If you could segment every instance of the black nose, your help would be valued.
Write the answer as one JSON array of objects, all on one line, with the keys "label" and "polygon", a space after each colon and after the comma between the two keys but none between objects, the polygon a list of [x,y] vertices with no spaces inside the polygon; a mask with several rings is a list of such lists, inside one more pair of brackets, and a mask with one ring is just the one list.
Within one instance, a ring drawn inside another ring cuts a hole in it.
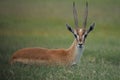
[{"label": "black nose", "polygon": [[78,44],[80,49],[81,47],[82,49],[82,45],[84,44]]}]

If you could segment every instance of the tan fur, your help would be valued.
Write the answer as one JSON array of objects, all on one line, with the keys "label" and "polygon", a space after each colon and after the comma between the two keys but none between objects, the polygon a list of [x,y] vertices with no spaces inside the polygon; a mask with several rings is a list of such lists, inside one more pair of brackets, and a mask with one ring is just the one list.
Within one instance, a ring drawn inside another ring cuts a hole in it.
[{"label": "tan fur", "polygon": [[69,49],[52,49],[38,48],[26,48],[16,51],[13,55],[10,61],[11,64],[16,62],[20,62],[26,64],[55,64],[66,65],[70,65],[74,59],[75,57],[75,52],[76,42],[75,40]]},{"label": "tan fur", "polygon": [[79,36],[79,40],[77,40],[81,42],[79,43],[84,43],[83,38],[83,36],[86,30],[84,29],[79,29],[79,31],[77,32]]}]

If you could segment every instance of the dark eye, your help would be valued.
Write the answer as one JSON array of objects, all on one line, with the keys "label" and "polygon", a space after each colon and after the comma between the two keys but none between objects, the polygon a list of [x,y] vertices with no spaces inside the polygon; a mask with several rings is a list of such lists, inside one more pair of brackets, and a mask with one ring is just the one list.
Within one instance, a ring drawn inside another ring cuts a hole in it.
[{"label": "dark eye", "polygon": [[74,34],[75,38],[77,38],[77,36],[78,35]]},{"label": "dark eye", "polygon": [[87,35],[87,34],[85,34],[84,36],[86,39]]}]

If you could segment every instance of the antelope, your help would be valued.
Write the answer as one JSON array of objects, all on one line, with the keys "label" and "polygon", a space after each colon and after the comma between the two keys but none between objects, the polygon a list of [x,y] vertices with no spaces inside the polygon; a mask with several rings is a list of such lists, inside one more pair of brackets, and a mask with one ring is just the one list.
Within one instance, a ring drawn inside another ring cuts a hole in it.
[{"label": "antelope", "polygon": [[45,64],[49,65],[53,64],[54,66],[54,64],[61,65],[74,65],[79,63],[81,56],[83,53],[84,48],[85,40],[87,37],[89,33],[90,32],[94,29],[95,23],[92,23],[89,28],[90,29],[86,29],[87,22],[88,10],[88,2],[86,2],[85,12],[84,19],[83,23],[82,28],[79,28],[78,23],[78,18],[77,11],[75,6],[75,2],[73,2],[73,12],[75,27],[75,29],[73,30],[70,25],[66,24],[67,29],[72,33],[75,39],[74,40],[72,44],[69,48],[65,49],[55,49],[39,48],[24,48],[17,51],[13,54],[10,60],[11,65],[12,64],[16,62],[22,63],[25,64]]}]

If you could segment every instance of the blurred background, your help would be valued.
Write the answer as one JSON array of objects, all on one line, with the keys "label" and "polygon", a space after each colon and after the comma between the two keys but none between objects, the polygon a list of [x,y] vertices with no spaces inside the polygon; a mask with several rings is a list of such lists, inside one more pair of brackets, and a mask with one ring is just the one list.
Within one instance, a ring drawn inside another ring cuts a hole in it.
[{"label": "blurred background", "polygon": [[[91,23],[95,22],[96,24],[95,29],[91,32],[87,38],[85,46],[86,46],[81,62],[81,65],[77,67],[78,68],[74,70],[69,73],[69,70],[64,69],[62,68],[62,71],[58,71],[59,73],[56,78],[54,75],[49,75],[47,73],[48,70],[50,73],[55,73],[53,69],[51,68],[43,70],[44,74],[48,77],[43,77],[43,74],[39,69],[42,69],[38,67],[37,66],[37,70],[40,71],[37,75],[29,71],[30,68],[32,71],[36,71],[36,67],[22,66],[22,68],[21,69],[21,65],[16,65],[12,68],[8,63],[8,62],[11,56],[16,50],[27,47],[35,47],[56,48],[67,48],[71,45],[74,38],[72,34],[67,30],[65,24],[67,23],[71,25],[74,29],[74,22],[72,10],[72,5],[73,1],[77,2],[76,3],[76,8],[78,9],[79,25],[80,27],[82,24],[84,19],[83,18],[86,0],[0,0],[0,72],[0,79],[3,80],[5,79],[10,80],[14,80],[19,79],[23,80],[27,79],[31,80],[36,79],[46,80],[48,79],[55,80],[59,80],[63,79],[66,80],[71,79],[71,80],[76,79],[76,80],[83,79],[83,80],[88,79],[92,80],[100,78],[103,76],[102,80],[114,80],[112,79],[118,80],[120,79],[119,75],[120,75],[120,25],[120,0],[88,0],[89,8],[89,12],[88,19],[87,28],[89,27]],[[67,72],[68,70],[68,73],[65,78],[60,77],[60,76],[64,76],[63,72]],[[78,75],[74,73],[76,73],[77,70],[81,69],[81,72],[78,72]],[[30,74],[22,74],[23,72],[28,73]],[[69,78],[72,74],[74,75],[69,79]],[[58,69],[56,70],[61,69],[61,68],[56,68]],[[102,69],[101,65],[103,65]],[[86,68],[85,70],[84,72],[84,68]],[[52,72],[51,71],[51,69],[53,70]],[[96,73],[96,75],[93,74]],[[78,77],[79,74],[80,77]],[[48,78],[51,77],[52,76],[52,78]],[[104,72],[103,74],[101,73]],[[7,76],[6,78],[4,77]],[[75,78],[77,77],[78,79]]]}]

